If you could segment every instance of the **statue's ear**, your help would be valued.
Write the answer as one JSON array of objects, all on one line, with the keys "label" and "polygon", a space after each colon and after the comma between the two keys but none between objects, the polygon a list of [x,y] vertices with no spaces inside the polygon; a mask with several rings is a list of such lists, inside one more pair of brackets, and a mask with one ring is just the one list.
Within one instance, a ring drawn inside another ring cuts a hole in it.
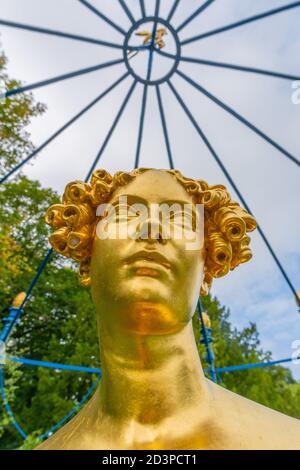
[{"label": "statue's ear", "polygon": [[204,270],[202,282],[200,289],[200,295],[203,296],[207,296],[209,293],[212,281],[212,277],[207,273],[206,265],[208,254],[208,249],[205,245],[203,254],[204,256]]},{"label": "statue's ear", "polygon": [[91,280],[90,276],[81,276],[81,277],[80,281],[82,286],[86,287],[90,287],[91,285]]},{"label": "statue's ear", "polygon": [[200,290],[200,295],[202,296],[206,296],[209,294],[213,279],[213,277],[207,271],[206,267],[204,267],[204,274]]},{"label": "statue's ear", "polygon": [[207,283],[203,281],[200,289],[200,295],[203,296],[207,296],[209,293],[209,287]]}]

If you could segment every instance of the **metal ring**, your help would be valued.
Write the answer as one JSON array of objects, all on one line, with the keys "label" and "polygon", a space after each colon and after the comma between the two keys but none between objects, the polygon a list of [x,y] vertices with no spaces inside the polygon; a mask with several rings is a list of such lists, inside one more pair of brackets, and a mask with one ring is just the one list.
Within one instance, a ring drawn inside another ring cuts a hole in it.
[{"label": "metal ring", "polygon": [[[178,35],[176,31],[169,22],[162,18],[157,18],[154,16],[148,16],[141,19],[134,23],[126,34],[123,47],[123,51],[124,61],[129,72],[137,81],[145,85],[158,85],[170,79],[171,77],[176,71],[179,65],[181,56],[181,44]],[[172,67],[168,73],[159,79],[155,80],[150,80],[144,79],[138,75],[136,73],[130,64],[127,54],[129,48],[128,44],[133,32],[141,25],[152,21],[157,21],[157,23],[164,25],[171,33],[175,41],[176,47],[176,53],[174,57],[174,63]]]}]

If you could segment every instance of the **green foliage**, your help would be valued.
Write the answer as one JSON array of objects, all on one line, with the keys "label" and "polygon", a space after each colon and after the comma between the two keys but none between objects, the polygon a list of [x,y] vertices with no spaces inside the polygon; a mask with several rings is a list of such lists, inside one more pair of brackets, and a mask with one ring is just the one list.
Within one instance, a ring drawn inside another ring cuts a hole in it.
[{"label": "green foliage", "polygon": [[[7,354],[42,360],[99,367],[100,363],[93,306],[89,291],[80,287],[73,265],[53,256],[42,275],[8,344]],[[0,306],[0,325],[15,295],[27,289],[41,261],[47,252],[49,230],[44,221],[45,210],[59,199],[51,189],[42,188],[39,183],[21,176],[0,188],[0,250],[2,254],[0,261]],[[1,413],[0,426],[1,449],[18,448],[25,450],[34,448],[38,441],[37,437],[57,423],[81,400],[95,378],[87,374],[16,365],[8,363],[4,368],[6,387],[9,401],[18,421],[29,436],[24,444],[6,414]],[[300,419],[300,385],[296,383],[288,369],[281,367],[269,368],[222,374],[222,385],[239,394]],[[209,313],[212,323],[216,361],[217,367],[269,360],[271,355],[261,349],[256,325],[252,324],[240,331],[232,327],[229,318],[229,313],[217,300],[207,297],[204,301],[204,308]],[[35,103],[31,94],[24,94],[0,101],[0,140],[1,174],[10,169],[34,148],[25,129],[32,117],[42,113],[46,107]],[[0,83],[9,89],[21,84],[8,78],[5,71],[6,58],[0,54]],[[199,352],[206,368],[204,346],[199,344],[200,319],[195,315],[193,321]]]},{"label": "green foliage", "polygon": [[[300,395],[300,385],[294,379],[289,369],[281,366],[244,370],[221,374],[219,380],[223,386],[236,393],[274,409],[300,419],[300,409],[299,405]],[[213,340],[213,347],[215,358],[215,367],[222,367],[267,361],[271,360],[271,353],[263,350],[260,345],[259,336],[256,325],[252,323],[247,327],[240,331],[232,327],[229,318],[230,313],[225,307],[221,307],[217,299],[209,296],[203,299],[203,308],[209,315],[212,324]],[[194,330],[196,335],[199,352],[204,368],[208,368],[204,346],[199,343],[201,325],[197,312],[193,319]]]},{"label": "green foliage", "polygon": [[[0,176],[4,175],[7,171],[11,170],[13,166],[17,164],[33,150],[33,144],[31,143],[29,134],[26,129],[32,117],[40,115],[46,110],[45,106],[39,103],[35,103],[31,93],[12,95],[12,96],[1,100],[0,107]],[[9,78],[6,72],[7,59],[4,54],[0,50],[0,91],[9,90],[22,85],[19,81]]]},{"label": "green foliage", "polygon": [[39,437],[41,434],[41,432],[39,431],[35,431],[35,432],[28,436],[27,438],[19,448],[19,450],[23,450],[27,451],[29,450],[33,450],[39,445],[41,441],[40,441]]},{"label": "green foliage", "polygon": [[[71,265],[54,256],[42,276],[9,343],[8,354],[55,362],[86,365],[94,367],[100,366],[93,307],[89,291],[79,286],[78,277]],[[1,286],[0,301],[2,305],[9,306],[14,295],[28,286],[41,259],[47,251],[48,229],[44,222],[44,215],[47,207],[58,200],[53,190],[43,188],[37,183],[22,176],[18,182],[8,183],[0,190],[0,222],[7,236],[4,241],[0,237],[0,248],[6,248],[3,272],[6,285]],[[31,435],[24,448],[30,448],[36,441],[36,429],[43,433],[65,416],[81,399],[91,385],[93,379],[90,375],[50,369],[23,366],[17,368],[17,376],[5,368],[5,373],[10,385],[15,384],[14,392],[10,395],[10,403],[21,425]],[[222,385],[239,394],[295,417],[300,417],[300,386],[294,381],[289,369],[281,367],[268,368],[222,374]],[[262,350],[256,326],[252,324],[240,331],[232,327],[229,318],[229,311],[208,296],[204,301],[204,308],[208,312],[212,322],[216,363],[218,367],[266,360],[271,358],[271,354]],[[2,424],[2,447],[14,447],[22,442],[6,419]],[[196,338],[203,364],[206,369],[204,346],[199,343],[200,322],[196,314],[193,321]],[[7,237],[10,241],[11,253],[7,248]]]},{"label": "green foliage", "polygon": [[[25,311],[8,344],[8,354],[50,361],[99,367],[99,357],[93,307],[89,291],[80,287],[77,275],[69,264],[53,256],[42,275],[39,283],[26,307]],[[17,293],[26,290],[48,248],[47,241],[49,231],[44,221],[45,209],[59,200],[52,190],[40,188],[39,183],[31,181],[22,176],[19,181],[5,184],[0,191],[0,223],[6,236],[0,239],[0,251],[5,250],[2,283],[0,291],[0,304],[6,306],[1,315],[7,315],[7,308]],[[89,374],[66,372],[49,369],[21,366],[22,373],[17,381],[18,387],[10,401],[18,419],[26,432],[31,433],[38,429],[44,432],[54,425],[77,404],[90,386],[93,379]],[[6,446],[15,441],[17,437],[13,428],[6,426],[7,430],[2,439]],[[5,370],[5,374],[10,380],[10,372]]]}]

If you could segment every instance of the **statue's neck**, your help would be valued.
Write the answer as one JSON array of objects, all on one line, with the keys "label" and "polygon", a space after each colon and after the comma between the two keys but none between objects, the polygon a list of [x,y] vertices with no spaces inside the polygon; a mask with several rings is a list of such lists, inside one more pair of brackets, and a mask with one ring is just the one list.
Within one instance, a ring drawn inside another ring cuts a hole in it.
[{"label": "statue's neck", "polygon": [[119,332],[112,335],[107,332],[104,325],[100,326],[101,363],[103,375],[100,388],[100,413],[117,420],[132,421],[147,424],[157,424],[166,418],[170,418],[191,412],[200,406],[205,407],[208,401],[208,391],[196,345],[191,322],[178,332],[167,335],[145,336]]}]

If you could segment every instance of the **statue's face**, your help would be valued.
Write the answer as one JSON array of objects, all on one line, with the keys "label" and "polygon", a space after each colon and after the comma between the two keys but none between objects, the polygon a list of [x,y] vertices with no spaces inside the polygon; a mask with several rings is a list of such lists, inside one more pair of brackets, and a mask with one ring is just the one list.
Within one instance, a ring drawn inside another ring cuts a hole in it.
[{"label": "statue's face", "polygon": [[[102,240],[96,235],[94,240],[91,265],[92,295],[98,311],[100,324],[103,320],[112,331],[116,328],[121,328],[133,333],[142,334],[166,334],[180,330],[190,321],[195,309],[203,276],[204,262],[203,247],[191,249],[187,236],[192,229],[188,219],[182,219],[184,204],[193,208],[195,214],[196,210],[191,197],[173,176],[161,170],[150,170],[138,176],[131,182],[114,193],[109,203],[114,206],[116,217],[106,222],[105,229],[115,234],[114,229],[127,227],[130,236],[123,239],[110,237]],[[169,239],[165,239],[164,224],[153,208],[163,203],[169,206],[176,203],[177,211],[169,220],[171,230]],[[138,215],[133,209],[126,215],[122,215],[126,198],[130,208],[134,204],[142,204]],[[183,237],[175,237],[173,228],[184,223]],[[142,207],[146,207],[148,215],[141,218]]]}]

